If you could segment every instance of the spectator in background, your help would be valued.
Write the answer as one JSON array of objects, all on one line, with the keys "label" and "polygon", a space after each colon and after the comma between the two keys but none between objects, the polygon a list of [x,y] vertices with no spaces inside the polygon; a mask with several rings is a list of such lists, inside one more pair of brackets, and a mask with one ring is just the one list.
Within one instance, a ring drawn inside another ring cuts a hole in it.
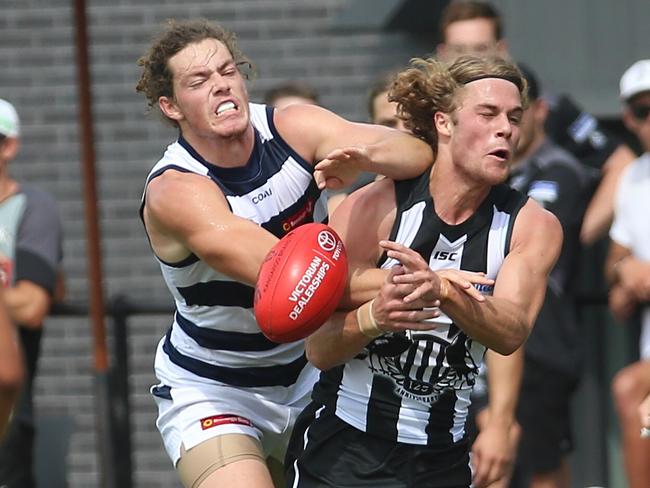
[{"label": "spectator in background", "polygon": [[389,91],[395,79],[396,73],[392,72],[378,78],[372,86],[368,96],[368,110],[370,122],[374,124],[382,125],[404,131],[407,130],[402,119],[398,115],[398,104],[388,98]]},{"label": "spectator in background", "polygon": [[286,106],[297,103],[310,104],[319,105],[319,97],[316,89],[304,82],[300,81],[288,81],[273,87],[266,92],[264,96],[264,103],[279,109],[285,108]]},{"label": "spectator in background", "polygon": [[581,341],[574,298],[572,290],[579,263],[581,222],[590,197],[590,175],[574,156],[549,139],[545,131],[545,123],[549,109],[545,100],[541,98],[539,84],[533,72],[525,66],[519,65],[529,84],[529,106],[522,117],[520,141],[513,158],[509,182],[512,187],[526,194],[555,215],[561,224],[564,238],[561,254],[549,277],[545,299],[532,332],[524,346],[524,369],[516,417],[521,427],[521,437],[516,464],[516,472],[521,475],[521,486],[536,488],[567,488],[571,485],[567,459],[572,447],[571,422],[571,401],[580,377],[582,358],[580,347]]},{"label": "spectator in background", "polygon": [[24,379],[24,372],[22,352],[19,345],[15,327],[10,319],[5,306],[2,289],[0,289],[0,442],[3,438],[14,406],[14,403],[18,395]]},{"label": "spectator in background", "polygon": [[[615,189],[622,170],[634,159],[634,154],[626,145],[622,144],[604,130],[593,116],[583,111],[567,96],[548,98],[549,112],[546,123],[546,132],[552,140],[573,154],[579,161],[592,169],[596,175],[600,175],[600,181],[585,214],[581,230],[581,242],[589,245],[605,235],[612,221]],[[454,1],[447,6],[441,17],[439,32],[442,42],[437,47],[438,56],[444,60],[450,60],[461,54],[496,54],[508,57],[508,46],[504,37],[502,20],[496,8],[487,2],[467,1]]]},{"label": "spectator in background", "polygon": [[[367,102],[369,118],[370,122],[377,125],[381,125],[403,131],[407,131],[402,120],[398,117],[397,110],[397,103],[388,100],[388,93],[397,72],[392,72],[379,77],[373,84],[369,92]],[[328,207],[330,216],[347,195],[375,180],[378,176],[377,174],[363,171],[359,176],[351,185],[340,190],[330,192],[328,203]]]},{"label": "spectator in background", "polygon": [[[650,438],[640,438],[639,431],[643,424],[639,420],[639,407],[650,390],[650,292],[650,219],[648,213],[650,206],[650,60],[642,60],[633,64],[623,75],[620,81],[620,97],[624,104],[623,120],[628,129],[637,136],[645,152],[624,172],[617,191],[615,217],[610,233],[611,242],[606,264],[606,275],[610,284],[609,306],[615,318],[621,321],[628,320],[637,309],[641,317],[640,360],[622,369],[613,380],[612,389],[621,427],[624,462],[630,488],[646,488],[650,486]],[[644,421],[647,427],[647,417]]]},{"label": "spectator in background", "polygon": [[48,313],[56,292],[62,256],[62,246],[61,225],[55,201],[50,195],[32,186],[20,183],[13,179],[9,173],[9,164],[17,155],[20,142],[19,118],[13,106],[7,101],[0,99],[0,236],[0,265],[5,304],[10,318],[18,328],[20,343],[26,359],[26,372],[25,385],[19,398],[4,441],[0,447],[0,486],[27,488],[34,487],[33,466],[33,450],[35,426],[32,392],[39,354],[43,322]]}]

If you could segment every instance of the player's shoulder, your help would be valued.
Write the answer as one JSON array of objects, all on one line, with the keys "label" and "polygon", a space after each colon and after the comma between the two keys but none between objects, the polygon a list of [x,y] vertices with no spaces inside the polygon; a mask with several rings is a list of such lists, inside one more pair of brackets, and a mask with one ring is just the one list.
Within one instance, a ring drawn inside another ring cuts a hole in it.
[{"label": "player's shoulder", "polygon": [[551,243],[558,240],[561,242],[563,232],[562,227],[557,217],[550,211],[546,209],[533,199],[529,197],[518,214],[516,220],[513,232],[513,242],[518,241],[528,242],[532,240],[542,243]]}]

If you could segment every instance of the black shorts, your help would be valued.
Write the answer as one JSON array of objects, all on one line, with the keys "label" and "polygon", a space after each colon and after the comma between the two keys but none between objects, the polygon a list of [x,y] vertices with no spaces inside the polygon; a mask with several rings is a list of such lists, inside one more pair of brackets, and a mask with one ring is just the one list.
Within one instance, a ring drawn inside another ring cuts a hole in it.
[{"label": "black shorts", "polygon": [[287,472],[287,487],[298,488],[320,488],[324,487],[339,488],[356,487],[389,488],[468,488],[472,479],[469,461],[468,444],[466,440],[444,448],[437,448],[401,443],[367,434],[351,426],[338,418],[330,408],[326,408],[312,402],[300,415],[295,425],[285,461]]},{"label": "black shorts", "polygon": [[0,447],[0,487],[15,488],[35,488],[36,485],[33,473],[33,448],[35,435],[34,430],[31,426],[14,420],[10,425]]},{"label": "black shorts", "polygon": [[522,471],[528,475],[553,471],[559,467],[562,459],[572,451],[573,443],[571,432],[571,399],[577,385],[577,380],[566,375],[545,367],[534,361],[526,359],[521,391],[517,411],[517,417],[522,429],[517,463]]}]

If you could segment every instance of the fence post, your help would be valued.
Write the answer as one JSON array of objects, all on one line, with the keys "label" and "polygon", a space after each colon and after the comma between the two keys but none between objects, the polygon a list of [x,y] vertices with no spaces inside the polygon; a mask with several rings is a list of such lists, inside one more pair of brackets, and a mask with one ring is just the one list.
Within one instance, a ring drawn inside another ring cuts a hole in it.
[{"label": "fence post", "polygon": [[114,353],[112,365],[110,372],[110,381],[112,401],[110,403],[114,459],[116,464],[114,468],[116,475],[117,486],[124,488],[132,488],[132,452],[130,419],[131,419],[130,403],[128,337],[128,319],[131,309],[130,301],[123,295],[116,295],[110,301],[109,307],[112,317],[113,327]]}]

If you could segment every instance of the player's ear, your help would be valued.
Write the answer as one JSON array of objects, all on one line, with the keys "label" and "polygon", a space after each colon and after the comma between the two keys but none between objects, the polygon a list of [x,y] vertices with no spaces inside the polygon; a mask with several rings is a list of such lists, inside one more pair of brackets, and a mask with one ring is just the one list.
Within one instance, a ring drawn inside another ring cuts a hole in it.
[{"label": "player's ear", "polygon": [[165,116],[172,120],[177,122],[184,119],[184,115],[176,103],[174,99],[166,96],[161,96],[158,100],[159,105],[160,109]]},{"label": "player's ear", "polygon": [[451,115],[438,111],[434,115],[434,126],[438,134],[444,136],[450,136],[452,131],[452,124]]}]

